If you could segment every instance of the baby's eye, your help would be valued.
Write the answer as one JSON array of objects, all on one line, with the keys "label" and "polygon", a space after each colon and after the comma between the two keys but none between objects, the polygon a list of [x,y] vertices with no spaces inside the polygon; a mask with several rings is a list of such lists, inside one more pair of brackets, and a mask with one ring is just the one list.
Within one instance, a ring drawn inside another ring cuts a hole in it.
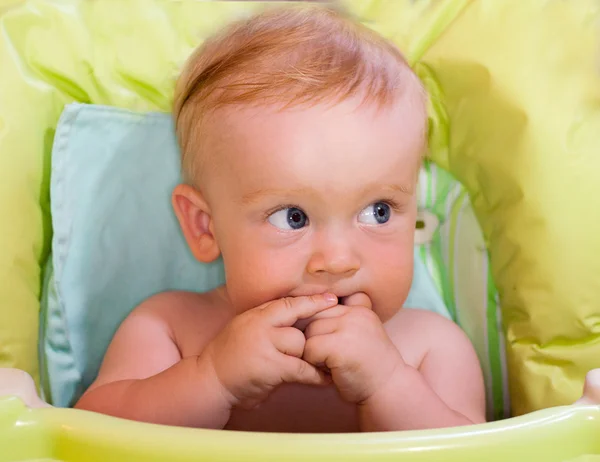
[{"label": "baby's eye", "polygon": [[358,218],[359,222],[372,225],[383,224],[390,220],[391,211],[390,207],[387,203],[383,202],[377,202],[368,206],[360,212]]},{"label": "baby's eye", "polygon": [[287,230],[291,229],[294,230],[300,229],[307,225],[308,219],[307,215],[300,209],[295,207],[290,207],[281,209],[271,214],[268,218],[268,220],[271,224],[280,229]]}]

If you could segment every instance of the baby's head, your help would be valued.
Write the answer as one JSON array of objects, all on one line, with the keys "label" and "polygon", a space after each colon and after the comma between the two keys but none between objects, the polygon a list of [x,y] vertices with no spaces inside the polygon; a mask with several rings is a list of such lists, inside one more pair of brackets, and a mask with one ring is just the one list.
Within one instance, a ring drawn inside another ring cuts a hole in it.
[{"label": "baby's head", "polygon": [[394,46],[367,28],[330,9],[304,8],[276,9],[231,26],[224,33],[205,42],[190,59],[177,84],[174,114],[181,149],[184,183],[173,192],[173,204],[190,249],[199,261],[209,262],[223,255],[229,299],[239,313],[279,297],[332,292],[342,298],[361,292],[369,297],[373,308],[383,321],[389,319],[404,303],[412,281],[417,173],[425,146],[426,117],[425,96],[419,81]]}]

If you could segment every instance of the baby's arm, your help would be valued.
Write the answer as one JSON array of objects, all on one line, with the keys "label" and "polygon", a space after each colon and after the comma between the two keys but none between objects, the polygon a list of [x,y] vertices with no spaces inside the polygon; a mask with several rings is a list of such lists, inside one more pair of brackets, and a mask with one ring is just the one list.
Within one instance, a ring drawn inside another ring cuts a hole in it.
[{"label": "baby's arm", "polygon": [[149,299],[136,308],[120,327],[111,342],[96,380],[76,404],[76,408],[90,410],[128,419],[173,425],[213,428],[222,428],[229,419],[229,404],[220,392],[219,384],[209,362],[200,355],[183,359],[173,339],[169,326],[163,315],[165,307],[180,302],[173,294],[165,293]]},{"label": "baby's arm", "polygon": [[[297,329],[292,327],[298,320],[308,318],[336,304],[337,297],[322,295],[288,298],[271,301],[234,317],[230,321],[210,322],[215,315],[214,310],[207,310],[206,322],[201,335],[206,335],[206,339],[197,339],[201,350],[188,357],[182,357],[166,319],[167,313],[178,309],[177,294],[162,294],[145,302],[128,317],[117,332],[109,348],[97,380],[77,403],[76,407],[130,419],[171,425],[222,428],[227,424],[233,406],[250,408],[259,404],[282,382],[294,382],[312,385],[325,385],[329,383],[323,372],[301,359],[305,341],[304,335]],[[195,301],[194,310],[210,309]]]},{"label": "baby's arm", "polygon": [[362,431],[380,431],[402,429],[435,428],[457,426],[485,422],[485,394],[482,374],[477,356],[468,338],[457,325],[435,314],[419,310],[403,310],[397,321],[398,330],[392,337],[404,337],[404,341],[400,339],[398,343],[413,347],[407,340],[418,339],[418,343],[426,346],[419,366],[415,368],[405,364],[397,368],[389,382],[360,406],[359,412]]}]

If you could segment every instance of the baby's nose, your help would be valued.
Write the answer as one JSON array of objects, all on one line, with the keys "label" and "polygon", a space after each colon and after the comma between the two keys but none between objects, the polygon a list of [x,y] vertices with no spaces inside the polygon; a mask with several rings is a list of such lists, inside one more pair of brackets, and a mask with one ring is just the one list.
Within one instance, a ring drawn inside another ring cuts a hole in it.
[{"label": "baby's nose", "polygon": [[359,264],[358,259],[352,257],[348,258],[327,259],[324,255],[313,255],[307,266],[308,273],[315,275],[324,274],[347,277],[351,276],[358,271],[360,265]]},{"label": "baby's nose", "polygon": [[338,276],[350,276],[360,269],[360,260],[352,244],[349,239],[344,239],[339,234],[329,239],[322,239],[309,260],[307,267],[308,272],[312,274],[327,273]]}]

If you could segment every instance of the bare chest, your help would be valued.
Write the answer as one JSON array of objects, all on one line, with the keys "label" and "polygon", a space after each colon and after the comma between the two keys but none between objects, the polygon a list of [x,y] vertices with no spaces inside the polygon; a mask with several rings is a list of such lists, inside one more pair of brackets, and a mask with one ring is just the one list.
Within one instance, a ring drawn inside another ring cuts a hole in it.
[{"label": "bare chest", "polygon": [[[232,430],[251,431],[305,433],[358,432],[358,424],[356,407],[342,400],[334,386],[322,387],[315,387],[299,384],[284,384],[279,387],[255,410],[234,409],[226,428]],[[191,316],[184,322],[176,323],[176,335],[178,347],[184,357],[198,355],[219,331],[226,320],[209,324],[203,319],[195,319]]]},{"label": "bare chest", "polygon": [[284,384],[277,389],[256,409],[249,411],[241,409],[234,409],[226,428],[232,430],[303,433],[341,433],[358,431],[357,407],[342,400],[333,386],[322,388],[312,387],[299,384]]},{"label": "bare chest", "polygon": [[[326,387],[313,387],[300,384],[284,384],[278,388],[257,408],[253,410],[234,409],[226,428],[231,430],[303,433],[341,433],[358,431],[358,416],[356,406],[343,401],[333,385]],[[229,320],[227,316],[213,317],[209,322],[192,306],[182,317],[173,320],[172,325],[182,357],[199,355],[211,340],[215,337]],[[404,324],[397,318],[386,324],[386,330],[401,353],[406,363],[418,368],[426,350],[422,346],[422,338],[414,333],[418,331],[411,328],[410,323]],[[213,313],[226,313],[226,309],[216,309]]]}]

